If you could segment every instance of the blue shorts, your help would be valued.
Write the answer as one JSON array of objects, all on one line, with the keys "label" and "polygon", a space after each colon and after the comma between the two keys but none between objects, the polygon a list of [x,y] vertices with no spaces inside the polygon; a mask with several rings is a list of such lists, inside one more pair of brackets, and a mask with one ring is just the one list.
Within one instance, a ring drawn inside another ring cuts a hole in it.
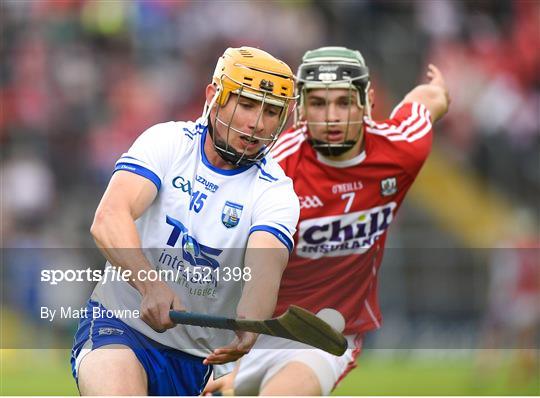
[{"label": "blue shorts", "polygon": [[127,325],[119,319],[114,317],[93,319],[93,307],[105,308],[102,305],[90,299],[87,304],[87,317],[81,318],[74,340],[71,357],[71,365],[74,378],[78,383],[77,372],[77,359],[83,348],[93,350],[110,344],[121,344],[131,348],[142,365],[146,372],[148,383],[147,395],[199,395],[206,384],[213,368],[202,363],[203,359],[163,345],[149,338]]}]

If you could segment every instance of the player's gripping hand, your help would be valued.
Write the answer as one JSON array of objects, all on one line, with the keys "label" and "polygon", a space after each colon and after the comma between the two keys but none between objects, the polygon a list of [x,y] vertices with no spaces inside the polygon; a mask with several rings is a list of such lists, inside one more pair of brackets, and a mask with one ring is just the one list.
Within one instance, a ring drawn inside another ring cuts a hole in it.
[{"label": "player's gripping hand", "polygon": [[213,365],[222,364],[235,361],[239,359],[244,355],[248,353],[255,343],[258,336],[256,333],[240,331],[236,331],[236,337],[231,343],[226,346],[215,349],[202,363],[206,365]]},{"label": "player's gripping hand", "polygon": [[161,333],[172,327],[176,326],[171,320],[169,316],[170,309],[181,311],[186,311],[180,300],[175,294],[173,290],[164,281],[157,281],[145,284],[141,292],[143,296],[141,304],[141,319],[156,331]]}]

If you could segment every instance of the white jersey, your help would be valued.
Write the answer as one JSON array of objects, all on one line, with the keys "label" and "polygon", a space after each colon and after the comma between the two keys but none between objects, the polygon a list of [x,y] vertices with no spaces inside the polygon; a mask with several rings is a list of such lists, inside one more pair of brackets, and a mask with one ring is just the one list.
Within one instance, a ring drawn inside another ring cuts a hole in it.
[{"label": "white jersey", "polygon": [[[269,155],[262,163],[230,170],[215,168],[206,157],[204,148],[208,127],[200,120],[196,122],[171,122],[155,125],[142,134],[116,164],[115,171],[124,170],[146,177],[157,186],[158,194],[153,203],[136,222],[137,228],[145,254],[155,269],[169,271],[167,281],[189,311],[234,317],[241,290],[243,277],[249,278],[247,269],[241,277],[245,250],[250,233],[260,230],[273,234],[292,251],[293,237],[299,215],[299,203],[291,181]],[[157,333],[138,317],[120,318],[133,328],[159,343],[202,357],[207,356],[211,350],[229,343],[234,337],[233,332],[197,327],[179,326],[162,333]],[[92,297],[109,310],[140,310],[141,294],[125,281],[98,283]]]}]

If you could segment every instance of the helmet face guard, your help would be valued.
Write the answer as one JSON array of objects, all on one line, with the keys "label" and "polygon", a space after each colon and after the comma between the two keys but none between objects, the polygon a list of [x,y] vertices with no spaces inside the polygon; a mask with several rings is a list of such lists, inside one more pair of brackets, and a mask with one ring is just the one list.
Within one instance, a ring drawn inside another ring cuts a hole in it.
[{"label": "helmet face guard", "polygon": [[[297,90],[300,100],[300,106],[296,109],[295,124],[305,123],[310,127],[324,126],[328,131],[333,127],[344,127],[345,133],[342,141],[332,143],[310,138],[310,142],[314,149],[326,156],[338,156],[348,151],[355,146],[359,138],[359,130],[362,126],[363,120],[351,120],[351,107],[356,106],[364,110],[366,116],[370,117],[370,107],[368,95],[369,85],[369,71],[360,53],[343,47],[325,47],[306,52],[297,74]],[[329,121],[328,113],[328,104],[329,92],[333,89],[348,89],[348,112],[346,121],[334,122]],[[307,103],[308,92],[315,89],[324,89],[326,93],[325,97],[326,110],[325,121],[319,122],[310,121]],[[302,122],[300,112],[304,113]]]},{"label": "helmet face guard", "polygon": [[[284,63],[261,50],[248,47],[242,47],[237,49],[228,48],[218,62],[213,77],[213,82],[216,87],[216,93],[209,104],[205,104],[204,117],[209,119],[212,108],[216,107],[213,120],[209,120],[209,127],[214,147],[219,155],[225,160],[235,166],[244,166],[260,162],[269,151],[278,138],[284,127],[288,118],[291,105],[295,99],[293,74],[289,67]],[[242,97],[261,102],[253,129],[249,131],[243,131],[232,126],[238,106]],[[278,126],[266,136],[257,135],[256,131],[265,108],[270,105],[280,107]],[[262,147],[256,154],[248,154],[247,146],[243,151],[239,151],[231,145],[231,134],[237,134],[251,140],[264,143]],[[235,101],[229,120],[223,120],[219,113],[229,100]],[[218,126],[224,127],[225,133],[221,135],[217,133]]]}]

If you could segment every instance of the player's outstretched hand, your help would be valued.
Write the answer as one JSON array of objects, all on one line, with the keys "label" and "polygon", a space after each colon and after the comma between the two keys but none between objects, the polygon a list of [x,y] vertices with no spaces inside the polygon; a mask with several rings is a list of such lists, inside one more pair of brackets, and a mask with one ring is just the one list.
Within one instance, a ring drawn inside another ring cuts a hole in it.
[{"label": "player's outstretched hand", "polygon": [[143,292],[143,296],[141,304],[141,319],[158,332],[163,332],[168,329],[176,326],[171,320],[169,316],[170,309],[181,311],[186,311],[186,308],[182,305],[180,300],[166,282],[158,281],[146,284]]},{"label": "player's outstretched hand", "polygon": [[444,116],[448,111],[450,100],[448,89],[442,73],[435,65],[429,63],[428,67],[427,76],[430,81],[426,84],[424,83],[417,86],[410,91],[404,98],[402,102],[405,103],[412,103],[416,102],[426,106],[430,114],[432,123],[434,123]]},{"label": "player's outstretched hand", "polygon": [[254,333],[250,332],[236,331],[236,337],[229,345],[215,349],[203,362],[206,365],[213,365],[226,363],[235,361],[239,359],[244,355],[248,353],[255,343],[258,335]]},{"label": "player's outstretched hand", "polygon": [[448,103],[450,102],[450,98],[447,86],[445,80],[441,71],[433,64],[429,64],[428,69],[427,76],[430,80],[429,84],[442,88],[445,96]]},{"label": "player's outstretched hand", "polygon": [[446,86],[442,73],[435,65],[431,64],[428,65],[428,70],[427,75],[430,80],[430,84],[438,85],[441,87],[446,87]]}]

